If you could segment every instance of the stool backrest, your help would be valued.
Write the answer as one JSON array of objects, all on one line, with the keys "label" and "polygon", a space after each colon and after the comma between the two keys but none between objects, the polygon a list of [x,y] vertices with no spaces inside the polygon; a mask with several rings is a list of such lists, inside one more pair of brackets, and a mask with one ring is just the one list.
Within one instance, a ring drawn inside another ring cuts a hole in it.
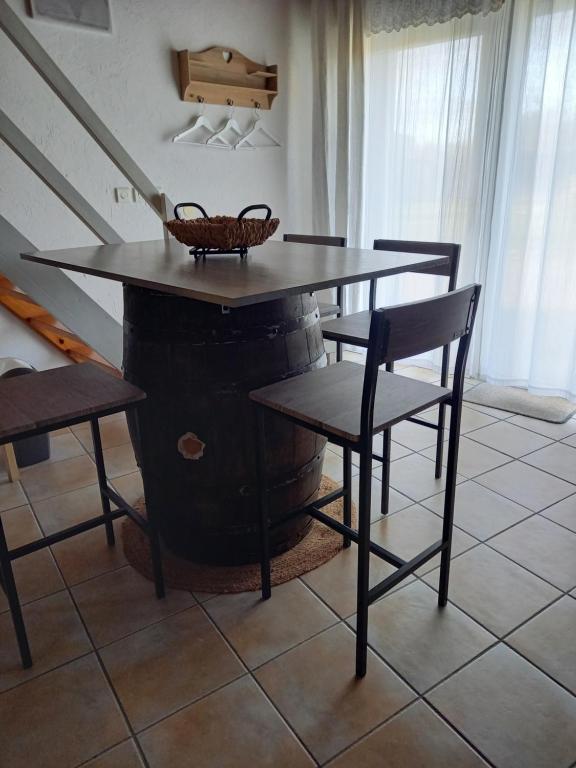
[{"label": "stool backrest", "polygon": [[334,236],[314,235],[284,234],[283,239],[286,242],[291,242],[317,245],[321,245],[342,247],[346,247],[347,241],[345,237]]},{"label": "stool backrest", "polygon": [[362,412],[362,426],[371,432],[374,400],[377,386],[378,370],[381,365],[449,345],[453,341],[460,339],[454,373],[453,392],[458,400],[462,397],[465,364],[468,353],[481,288],[480,284],[474,284],[433,298],[372,311],[364,382]]},{"label": "stool backrest", "polygon": [[[446,265],[434,267],[415,267],[409,270],[410,272],[445,276],[449,277],[448,291],[453,291],[456,287],[461,245],[452,243],[417,241],[382,239],[375,239],[373,245],[374,250],[394,251],[406,253],[412,253],[447,256],[449,261]],[[376,280],[371,280],[370,287],[369,310],[375,309],[376,293]]]}]

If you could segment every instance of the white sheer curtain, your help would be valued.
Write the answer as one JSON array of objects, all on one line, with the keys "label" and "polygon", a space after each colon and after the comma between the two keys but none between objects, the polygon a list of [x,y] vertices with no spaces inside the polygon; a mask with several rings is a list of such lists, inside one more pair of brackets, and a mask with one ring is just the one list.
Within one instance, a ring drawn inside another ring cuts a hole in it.
[{"label": "white sheer curtain", "polygon": [[[493,202],[510,13],[509,2],[499,11],[484,15],[469,15],[432,26],[411,27],[369,38],[367,51],[368,79],[363,244],[368,248],[377,237],[462,243],[460,285],[476,280],[484,283],[489,239],[489,218]],[[418,299],[446,289],[446,279],[419,275],[403,275],[378,281],[377,304],[382,306]],[[365,289],[356,293],[355,309],[367,303]],[[438,359],[429,355],[419,362],[438,364]]]},{"label": "white sheer curtain", "polygon": [[500,155],[486,291],[480,374],[490,382],[528,387],[536,393],[576,398],[576,0],[539,0],[532,2],[516,2],[512,32]]}]

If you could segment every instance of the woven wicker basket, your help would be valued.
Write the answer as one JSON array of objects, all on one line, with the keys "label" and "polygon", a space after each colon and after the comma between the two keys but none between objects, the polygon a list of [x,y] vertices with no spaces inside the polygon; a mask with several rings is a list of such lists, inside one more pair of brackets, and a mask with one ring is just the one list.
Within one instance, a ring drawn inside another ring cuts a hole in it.
[{"label": "woven wicker basket", "polygon": [[279,224],[279,218],[256,219],[252,218],[243,218],[244,211],[262,206],[250,206],[241,213],[239,217],[223,216],[208,217],[200,206],[193,204],[180,204],[174,209],[177,217],[179,208],[193,205],[202,211],[205,217],[187,220],[178,218],[165,222],[165,226],[177,240],[191,247],[202,249],[217,249],[223,251],[260,245],[266,241],[276,230]]}]

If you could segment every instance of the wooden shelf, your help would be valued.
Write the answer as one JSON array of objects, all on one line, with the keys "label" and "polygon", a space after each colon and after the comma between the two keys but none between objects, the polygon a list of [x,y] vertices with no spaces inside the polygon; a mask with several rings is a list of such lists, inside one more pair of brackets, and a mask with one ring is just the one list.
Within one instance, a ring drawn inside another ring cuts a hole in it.
[{"label": "wooden shelf", "polygon": [[184,101],[247,107],[254,107],[258,106],[262,109],[269,109],[277,93],[277,65],[266,66],[250,60],[237,50],[218,47],[214,47],[204,51],[195,53],[187,50],[178,52],[180,76],[181,96]]}]

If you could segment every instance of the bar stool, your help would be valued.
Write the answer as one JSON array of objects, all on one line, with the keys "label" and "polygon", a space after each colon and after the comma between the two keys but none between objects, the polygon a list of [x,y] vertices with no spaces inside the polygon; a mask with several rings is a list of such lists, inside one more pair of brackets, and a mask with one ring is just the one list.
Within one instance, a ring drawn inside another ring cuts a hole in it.
[{"label": "bar stool", "polygon": [[[379,250],[416,253],[444,256],[448,259],[443,264],[412,269],[411,272],[444,276],[448,276],[448,292],[455,291],[460,253],[460,244],[376,239],[374,243],[374,250]],[[346,343],[362,347],[368,347],[371,315],[375,307],[377,280],[373,279],[370,283],[369,310],[352,314],[329,321],[323,325],[323,337],[342,345]],[[435,423],[413,417],[407,420],[437,431],[435,469],[435,478],[441,478],[442,470],[445,419],[445,404],[439,404],[438,418]],[[382,455],[373,454],[375,459],[382,462],[382,487],[381,514],[387,514],[389,507],[389,493],[384,493],[384,488],[389,485],[391,442],[391,430],[386,430],[383,435],[383,444]],[[440,382],[441,386],[447,387],[449,368],[450,344],[443,347]],[[387,363],[387,370],[393,371],[395,359]]]},{"label": "bar stool", "polygon": [[[142,517],[117,493],[109,486],[106,477],[98,419],[109,414],[131,410],[138,412],[138,405],[147,397],[140,389],[106,372],[100,367],[91,363],[83,363],[31,374],[25,377],[0,380],[0,445],[89,420],[91,425],[98,482],[103,514],[14,549],[9,550],[0,516],[0,583],[7,597],[24,669],[33,664],[11,563],[19,558],[101,525],[105,525],[107,542],[111,547],[115,542],[113,521],[126,514],[145,531],[150,541],[156,594],[159,599],[165,595],[158,535],[154,522],[149,513],[147,518]],[[142,466],[144,483],[146,478],[146,468]],[[111,510],[111,502],[116,505],[117,509]]]},{"label": "bar stool", "polygon": [[[259,516],[260,520],[262,597],[267,600],[271,595],[268,499],[266,469],[266,417],[271,411],[276,418],[285,418],[326,438],[344,449],[344,484],[342,488],[297,510],[293,514],[307,514],[342,534],[345,548],[353,541],[358,547],[356,675],[362,678],[366,674],[368,614],[369,605],[437,554],[442,553],[438,602],[441,607],[447,604],[459,437],[465,365],[480,291],[480,285],[473,285],[432,299],[372,311],[368,347],[365,366],[346,361],[305,373],[251,392],[249,397],[256,405],[257,442],[259,474]],[[374,435],[432,406],[441,403],[450,404],[451,410],[442,538],[408,562],[370,540],[371,483]],[[459,338],[452,389],[378,370],[380,366],[394,360],[439,348]],[[360,453],[360,487],[357,531],[351,527],[351,451]],[[371,552],[397,568],[396,572],[369,589],[369,557]],[[337,498],[343,498],[343,524],[322,513],[322,508]]]},{"label": "bar stool", "polygon": [[[285,234],[283,238],[284,242],[291,242],[315,245],[346,247],[347,241],[346,237],[332,236],[324,236],[289,234]],[[342,286],[337,286],[336,291],[336,304],[320,302],[318,302],[318,306],[320,318],[331,317],[341,318],[343,311],[343,290]],[[337,351],[337,361],[342,360],[342,344],[338,341],[336,345]]]}]

